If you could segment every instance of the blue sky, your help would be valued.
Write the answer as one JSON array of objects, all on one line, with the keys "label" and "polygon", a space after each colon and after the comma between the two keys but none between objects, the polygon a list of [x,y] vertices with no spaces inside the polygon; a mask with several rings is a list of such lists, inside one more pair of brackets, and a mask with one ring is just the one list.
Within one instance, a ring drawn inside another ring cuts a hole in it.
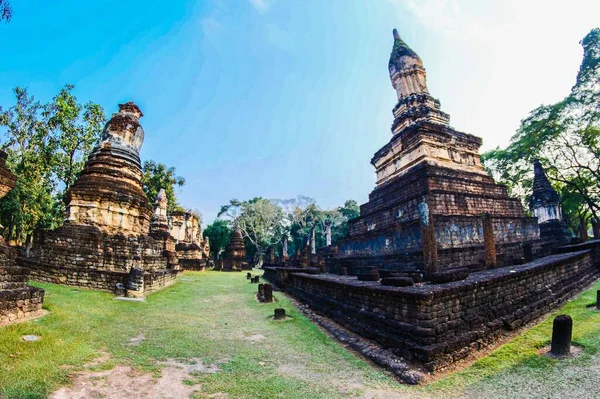
[{"label": "blue sky", "polygon": [[99,102],[110,115],[120,102],[135,101],[145,114],[142,121],[146,134],[141,156],[173,166],[188,181],[179,194],[183,205],[201,211],[206,221],[212,221],[221,206],[231,198],[245,199],[257,196],[282,199],[305,195],[315,198],[322,207],[334,207],[351,198],[364,202],[374,186],[374,171],[369,162],[373,153],[390,139],[391,110],[397,101],[386,71],[392,44],[392,28],[397,27],[404,40],[423,58],[431,94],[439,99],[455,128],[484,138],[483,150],[506,144],[523,117],[538,104],[555,102],[568,94],[581,59],[580,39],[592,28],[600,25],[600,2],[577,0],[567,2],[502,0],[486,2],[469,0],[285,0],[126,1],[12,0],[14,18],[0,27],[0,106],[12,105],[12,87],[24,86],[41,101],[49,101],[65,83],[75,84],[79,100]]}]

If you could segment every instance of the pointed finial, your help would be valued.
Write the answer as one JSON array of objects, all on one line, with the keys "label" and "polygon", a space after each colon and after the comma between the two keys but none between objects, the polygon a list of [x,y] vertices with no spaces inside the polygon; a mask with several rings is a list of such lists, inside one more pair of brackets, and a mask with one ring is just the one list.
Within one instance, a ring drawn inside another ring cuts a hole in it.
[{"label": "pointed finial", "polygon": [[398,29],[393,29],[393,34],[394,40],[400,40],[400,36],[397,30]]}]

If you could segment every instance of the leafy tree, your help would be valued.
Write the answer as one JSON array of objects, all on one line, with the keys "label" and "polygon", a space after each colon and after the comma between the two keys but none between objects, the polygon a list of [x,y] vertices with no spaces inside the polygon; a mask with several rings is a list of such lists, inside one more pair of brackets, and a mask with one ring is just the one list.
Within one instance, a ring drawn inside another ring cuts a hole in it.
[{"label": "leafy tree", "polygon": [[45,226],[52,226],[59,223],[58,218],[52,211],[56,209],[55,186],[51,170],[53,151],[49,144],[50,140],[47,123],[42,117],[43,106],[23,88],[14,88],[16,104],[0,114],[0,127],[3,127],[5,140],[3,147],[8,154],[8,166],[18,178],[16,188],[6,196],[0,204],[4,223],[9,223],[8,240],[13,239],[13,231],[19,241],[25,237],[28,245],[35,229]]},{"label": "leafy tree", "polygon": [[215,221],[211,224],[206,227],[203,233],[204,237],[209,239],[210,245],[210,250],[214,258],[217,259],[226,248],[229,243],[231,236],[232,229],[230,227],[228,221],[221,219],[215,219]]},{"label": "leafy tree", "polygon": [[150,202],[153,203],[157,195],[161,188],[165,190],[167,198],[168,211],[183,210],[183,209],[179,204],[175,192],[175,187],[182,187],[185,183],[185,178],[176,175],[176,171],[174,167],[167,167],[166,165],[150,160],[148,160],[143,163],[143,171],[142,182],[144,190]]},{"label": "leafy tree", "polygon": [[581,41],[584,51],[583,60],[574,86],[568,96],[556,104],[538,106],[524,121],[506,149],[496,149],[485,153],[482,157],[486,167],[494,177],[507,185],[511,194],[520,196],[524,201],[531,192],[532,180],[532,164],[535,159],[539,159],[546,169],[548,176],[563,197],[563,211],[572,228],[576,229],[575,224],[586,226],[591,221],[598,223],[600,215],[600,29],[594,29]]},{"label": "leafy tree", "polygon": [[66,85],[46,108],[45,113],[48,123],[48,127],[52,133],[50,144],[54,151],[54,158],[53,171],[58,179],[65,185],[65,192],[74,182],[83,168],[87,156],[99,139],[106,118],[103,109],[100,105],[89,102],[83,105],[79,104],[73,93],[74,85]]},{"label": "leafy tree", "polygon": [[218,216],[226,215],[235,224],[239,226],[243,236],[250,245],[250,249],[254,252],[255,258],[262,258],[262,256],[268,248],[277,244],[282,240],[283,226],[282,220],[284,215],[282,208],[274,202],[260,197],[257,197],[247,201],[240,201],[233,198],[229,204],[222,206]]},{"label": "leafy tree", "polygon": [[4,21],[7,23],[11,20],[12,16],[12,9],[9,1],[7,0],[0,0],[0,22]]}]

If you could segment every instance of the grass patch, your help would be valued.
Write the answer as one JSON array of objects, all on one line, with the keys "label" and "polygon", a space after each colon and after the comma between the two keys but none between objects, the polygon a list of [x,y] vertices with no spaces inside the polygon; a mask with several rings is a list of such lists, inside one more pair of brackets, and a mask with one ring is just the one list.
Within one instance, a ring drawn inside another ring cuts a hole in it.
[{"label": "grass patch", "polygon": [[[186,385],[202,384],[196,397],[204,397],[225,391],[229,398],[328,398],[381,394],[385,397],[444,397],[501,397],[509,392],[511,397],[526,397],[538,383],[554,387],[547,397],[568,393],[575,383],[593,396],[600,388],[588,387],[572,375],[581,368],[591,369],[600,364],[597,356],[600,348],[600,313],[585,307],[593,301],[600,283],[555,313],[568,313],[574,318],[574,343],[584,348],[580,357],[559,362],[538,355],[538,350],[549,343],[552,322],[550,318],[467,368],[424,387],[411,387],[399,384],[386,373],[355,356],[327,336],[294,308],[283,294],[276,292],[277,303],[260,304],[255,300],[256,284],[250,284],[242,273],[186,272],[182,277],[195,280],[180,282],[148,297],[146,302],[115,301],[112,294],[85,290],[74,291],[69,287],[38,283],[47,293],[44,307],[52,313],[40,319],[0,328],[0,398],[44,398],[59,387],[70,383],[73,372],[84,369],[95,358],[110,355],[108,363],[91,365],[90,369],[101,370],[118,365],[128,365],[160,376],[161,362],[171,358],[182,359],[200,358],[205,365],[218,364],[221,371],[213,374],[194,373],[185,380]],[[276,307],[284,307],[291,318],[283,322],[273,322],[270,317]],[[30,334],[41,336],[38,342],[23,342],[20,336]],[[142,340],[131,346],[131,339],[141,336]]]}]

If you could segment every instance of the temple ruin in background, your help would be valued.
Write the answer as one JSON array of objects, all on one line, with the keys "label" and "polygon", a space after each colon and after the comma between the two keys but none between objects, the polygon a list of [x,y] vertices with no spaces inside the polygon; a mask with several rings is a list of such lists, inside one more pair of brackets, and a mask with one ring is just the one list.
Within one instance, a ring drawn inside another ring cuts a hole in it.
[{"label": "temple ruin in background", "polygon": [[201,225],[201,221],[199,216],[190,211],[174,211],[169,214],[170,224],[170,234],[177,241],[176,250],[180,266],[185,270],[203,271],[209,263],[210,251],[210,245],[208,239],[203,239]]}]

